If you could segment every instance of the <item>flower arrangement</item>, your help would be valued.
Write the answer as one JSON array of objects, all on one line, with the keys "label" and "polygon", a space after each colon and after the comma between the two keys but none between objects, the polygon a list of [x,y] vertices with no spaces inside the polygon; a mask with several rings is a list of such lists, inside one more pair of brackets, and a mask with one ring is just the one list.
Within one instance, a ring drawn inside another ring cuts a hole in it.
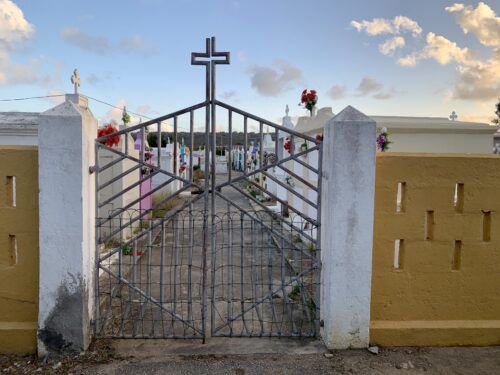
[{"label": "flower arrangement", "polygon": [[318,100],[318,98],[316,90],[312,90],[308,91],[306,88],[302,93],[301,98],[301,103],[298,105],[304,105],[304,107],[308,110],[309,110],[311,116],[312,116],[314,108]]},{"label": "flower arrangement", "polygon": [[135,256],[139,256],[144,254],[144,251],[141,249],[136,249],[135,251],[133,247],[129,245],[130,246],[124,246],[122,249],[122,254],[125,255]]},{"label": "flower arrangement", "polygon": [[289,154],[291,154],[291,146],[292,148],[291,142],[289,138],[286,138],[284,144],[284,149],[288,151]]},{"label": "flower arrangement", "polygon": [[387,128],[383,127],[385,128],[380,129],[380,134],[377,136],[376,141],[377,145],[377,149],[383,152],[387,151],[389,148],[389,144],[393,143],[389,141],[389,135],[387,131]]},{"label": "flower arrangement", "polygon": [[146,161],[150,161],[152,159],[153,153],[150,149],[146,149],[144,153],[145,162]]},{"label": "flower arrangement", "polygon": [[179,174],[181,174],[185,172],[187,168],[187,164],[186,163],[182,163],[182,164],[179,169]]},{"label": "flower arrangement", "polygon": [[[110,123],[98,129],[97,138],[98,136],[98,138],[115,133],[118,131],[116,127],[112,124]],[[116,135],[114,136],[108,137],[104,140],[100,142],[108,147],[112,147],[119,144],[120,140],[120,135]]]},{"label": "flower arrangement", "polygon": [[123,109],[122,118],[122,120],[125,126],[126,125],[131,121],[131,120],[130,116],[127,111],[125,106]]},{"label": "flower arrangement", "polygon": [[321,134],[317,134],[315,137],[316,140],[320,142],[323,141],[323,135]]}]

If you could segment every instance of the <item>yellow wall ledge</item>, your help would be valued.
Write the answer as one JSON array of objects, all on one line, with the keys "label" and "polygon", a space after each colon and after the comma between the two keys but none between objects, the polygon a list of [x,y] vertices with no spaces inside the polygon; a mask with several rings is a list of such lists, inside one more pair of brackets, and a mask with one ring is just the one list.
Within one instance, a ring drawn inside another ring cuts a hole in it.
[{"label": "yellow wall ledge", "polygon": [[492,320],[488,321],[480,320],[476,321],[472,320],[467,321],[459,320],[451,320],[446,321],[371,321],[370,328],[370,341],[373,345],[390,346],[477,346],[500,345],[500,320]]}]

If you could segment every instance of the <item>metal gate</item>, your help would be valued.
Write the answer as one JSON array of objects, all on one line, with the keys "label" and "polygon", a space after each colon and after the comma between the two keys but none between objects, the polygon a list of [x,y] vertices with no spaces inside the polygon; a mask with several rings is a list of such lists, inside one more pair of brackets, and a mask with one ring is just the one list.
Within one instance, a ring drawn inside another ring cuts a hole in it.
[{"label": "metal gate", "polygon": [[[192,53],[191,64],[206,66],[206,97],[203,102],[141,124],[121,129],[96,139],[95,155],[96,197],[96,302],[95,333],[97,337],[126,338],[202,338],[220,336],[259,336],[314,337],[320,333],[320,278],[321,140],[294,131],[241,110],[216,99],[216,64],[229,64],[229,52],[217,52],[214,37],[206,39],[206,52]],[[147,139],[160,145],[167,143],[166,147],[148,148]],[[274,139],[274,146],[265,150]]]}]

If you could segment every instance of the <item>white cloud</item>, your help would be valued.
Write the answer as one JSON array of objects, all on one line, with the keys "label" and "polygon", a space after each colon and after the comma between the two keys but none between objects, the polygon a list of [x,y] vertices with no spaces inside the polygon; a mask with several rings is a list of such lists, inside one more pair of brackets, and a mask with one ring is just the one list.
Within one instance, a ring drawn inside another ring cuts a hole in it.
[{"label": "white cloud", "polygon": [[457,78],[455,82],[453,93],[453,97],[457,99],[472,100],[496,100],[500,92],[500,49],[496,49],[491,58],[483,62],[478,61],[474,64],[466,65],[459,65],[457,69]]},{"label": "white cloud", "polygon": [[39,72],[41,63],[40,59],[34,58],[26,63],[16,63],[12,61],[11,54],[15,53],[17,48],[23,46],[31,40],[35,31],[35,27],[25,19],[23,12],[16,4],[9,0],[0,0],[0,85],[33,84],[37,83],[46,84],[50,82],[53,78],[49,76],[42,77]]},{"label": "white cloud", "polygon": [[381,90],[383,88],[383,84],[375,79],[370,77],[363,77],[357,89],[358,92],[358,96],[365,96],[376,92]]},{"label": "white cloud", "polygon": [[437,35],[429,31],[426,38],[426,45],[421,53],[419,58],[423,59],[434,58],[440,65],[445,65],[452,61],[455,61],[461,64],[467,65],[475,63],[472,55],[468,48],[459,48],[456,43],[449,40],[442,36]]},{"label": "white cloud", "polygon": [[96,35],[92,35],[82,31],[76,27],[66,27],[61,33],[61,38],[67,43],[83,50],[102,55],[120,51],[135,52],[147,55],[151,54],[155,49],[147,45],[145,41],[141,36],[137,35],[125,38],[115,44],[109,41],[109,40],[106,36]]},{"label": "white cloud", "polygon": [[[123,98],[119,98],[115,103],[116,108],[112,108],[106,113],[105,118],[106,123],[111,122],[119,125],[123,124],[122,118],[123,112],[123,108],[127,106],[127,101]],[[138,124],[141,120],[141,118],[132,114],[128,112],[131,120],[128,125]]]},{"label": "white cloud", "polygon": [[97,86],[104,83],[109,81],[113,79],[113,75],[110,71],[103,73],[92,73],[87,77],[87,81],[90,85]]},{"label": "white cloud", "polygon": [[451,13],[458,13],[458,23],[466,34],[470,32],[476,36],[477,38],[483,45],[493,47],[500,47],[500,17],[497,17],[493,9],[483,2],[479,2],[476,8],[472,6],[458,3],[444,9]]},{"label": "white cloud", "polygon": [[54,96],[47,99],[55,105],[60,104],[65,101],[65,93],[61,90],[56,89],[52,89],[48,91],[47,95],[50,96]]},{"label": "white cloud", "polygon": [[223,98],[221,99],[227,100],[236,99],[237,95],[237,92],[234,90],[230,90],[222,93],[221,97]]},{"label": "white cloud", "polygon": [[463,6],[465,5],[460,3],[456,3],[448,7],[445,7],[445,10],[449,12],[455,12],[463,10],[465,6]]},{"label": "white cloud", "polygon": [[371,77],[366,76],[362,78],[362,79],[359,85],[356,90],[357,90],[357,95],[355,95],[359,97],[364,96],[371,96],[376,99],[383,100],[391,98],[394,96],[394,90],[386,90],[384,84]]},{"label": "white cloud", "polygon": [[275,67],[254,66],[249,69],[249,73],[251,78],[251,86],[260,94],[264,96],[277,96],[283,92],[289,90],[297,84],[301,82],[303,78],[303,74],[301,70],[291,65],[284,60],[279,59],[274,62]]},{"label": "white cloud", "polygon": [[344,98],[347,90],[347,87],[344,85],[334,85],[328,90],[327,94],[330,98],[334,100],[338,100]]},{"label": "white cloud", "polygon": [[[485,58],[466,47],[460,46],[455,42],[433,32],[427,32],[424,46],[402,56],[396,58],[396,64],[405,67],[416,67],[421,60],[433,60],[442,65],[454,65],[456,72],[456,79],[448,95],[449,100],[457,99],[482,101],[487,100],[495,100],[500,92],[500,17],[496,17],[494,10],[483,2],[479,2],[476,7],[459,3],[452,4],[444,9],[448,12],[457,14],[458,23],[464,32],[473,34],[481,44],[491,48],[491,55]],[[406,45],[406,40],[396,40],[403,31],[411,32],[415,36],[421,34],[422,30],[415,21],[400,15],[392,20],[388,19],[376,18],[371,21],[352,21],[351,25],[359,31],[363,31],[372,36],[386,34],[391,34],[396,36],[379,45],[380,52],[385,55],[391,55],[399,48],[403,49]],[[373,82],[363,80],[358,89],[358,95],[369,95],[364,92],[374,86]],[[368,93],[380,99],[388,96],[383,93]]]},{"label": "white cloud", "polygon": [[245,51],[240,51],[237,53],[237,57],[240,62],[245,62],[247,59],[247,55]]},{"label": "white cloud", "polygon": [[24,18],[22,10],[10,0],[0,0],[0,41],[4,44],[10,47],[15,43],[30,39],[34,33],[35,27]]},{"label": "white cloud", "polygon": [[392,19],[375,18],[371,21],[364,20],[360,22],[355,20],[351,21],[351,25],[359,32],[365,31],[370,36],[389,34],[396,35],[406,33],[410,33],[415,37],[421,34],[422,29],[417,22],[407,17],[399,15]]},{"label": "white cloud", "polygon": [[397,60],[397,64],[401,66],[408,67],[412,67],[416,66],[417,62],[417,58],[415,54],[411,54],[402,57]]},{"label": "white cloud", "polygon": [[143,37],[139,35],[135,35],[124,39],[120,41],[117,47],[122,50],[130,51],[144,54],[145,55],[149,55],[155,52],[155,48],[147,44]]},{"label": "white cloud", "polygon": [[152,108],[147,104],[142,104],[137,107],[135,111],[136,112],[140,114],[142,114],[149,117],[154,115],[158,113],[157,112],[152,110]]},{"label": "white cloud", "polygon": [[398,59],[397,62],[400,66],[412,67],[417,65],[418,61],[426,59],[432,59],[442,65],[456,63],[456,78],[451,95],[451,99],[474,100],[487,100],[494,99],[500,94],[500,49],[493,50],[491,58],[485,59],[476,58],[468,48],[461,48],[455,43],[442,36],[429,32],[426,39],[426,44],[422,50],[416,53]]},{"label": "white cloud", "polygon": [[404,47],[406,43],[405,44],[405,39],[401,36],[394,36],[396,37],[387,40],[383,43],[379,45],[379,50],[382,54],[387,55],[389,55],[393,53],[396,49]]},{"label": "white cloud", "polygon": [[488,115],[472,114],[466,114],[461,116],[460,116],[459,120],[463,121],[476,122],[483,123],[487,124],[490,123],[493,118],[493,115],[489,116]]},{"label": "white cloud", "polygon": [[109,52],[110,46],[109,42],[107,38],[103,36],[93,36],[85,33],[81,31],[75,27],[67,27],[61,32],[61,36],[64,41],[81,49],[91,51],[100,54],[105,54]]}]

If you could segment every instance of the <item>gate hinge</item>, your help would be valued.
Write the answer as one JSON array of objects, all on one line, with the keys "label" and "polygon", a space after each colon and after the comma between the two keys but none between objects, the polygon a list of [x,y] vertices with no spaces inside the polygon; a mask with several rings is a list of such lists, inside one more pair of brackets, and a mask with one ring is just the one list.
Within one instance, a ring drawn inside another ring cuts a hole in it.
[{"label": "gate hinge", "polygon": [[89,174],[93,174],[95,170],[95,166],[89,166]]}]

